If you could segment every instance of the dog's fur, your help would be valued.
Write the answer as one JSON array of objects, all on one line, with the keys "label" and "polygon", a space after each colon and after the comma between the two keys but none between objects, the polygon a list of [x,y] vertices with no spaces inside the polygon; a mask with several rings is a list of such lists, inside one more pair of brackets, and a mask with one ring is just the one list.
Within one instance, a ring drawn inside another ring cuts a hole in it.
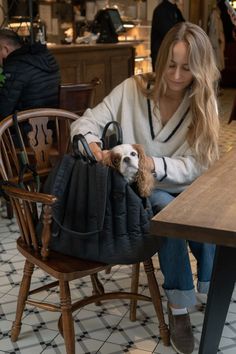
[{"label": "dog's fur", "polygon": [[145,153],[142,145],[136,144],[122,144],[114,147],[108,155],[103,161],[104,164],[112,167],[118,170],[122,174],[129,184],[136,182],[137,184],[138,192],[141,197],[146,197],[150,195],[154,187],[155,181],[153,174],[147,170],[145,162]]}]

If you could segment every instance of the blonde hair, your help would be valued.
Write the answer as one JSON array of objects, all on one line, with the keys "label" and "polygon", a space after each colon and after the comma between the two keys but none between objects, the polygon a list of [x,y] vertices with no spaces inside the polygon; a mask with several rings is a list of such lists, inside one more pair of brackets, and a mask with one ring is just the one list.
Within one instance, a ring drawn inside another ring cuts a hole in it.
[{"label": "blonde hair", "polygon": [[[175,25],[166,35],[161,45],[158,55],[155,69],[155,73],[150,73],[136,79],[136,80],[144,95],[153,100],[155,109],[160,97],[164,95],[166,90],[165,74],[170,62],[173,48],[177,42],[183,41],[188,45],[189,57],[189,68],[193,76],[193,81],[189,89],[190,95],[190,110],[192,114],[192,122],[190,126],[186,137],[189,144],[194,150],[198,161],[206,166],[210,166],[218,157],[218,143],[219,121],[216,94],[217,85],[220,75],[216,65],[213,50],[207,34],[197,25],[187,22],[182,22]],[[153,83],[152,89],[147,90],[147,82]]]}]

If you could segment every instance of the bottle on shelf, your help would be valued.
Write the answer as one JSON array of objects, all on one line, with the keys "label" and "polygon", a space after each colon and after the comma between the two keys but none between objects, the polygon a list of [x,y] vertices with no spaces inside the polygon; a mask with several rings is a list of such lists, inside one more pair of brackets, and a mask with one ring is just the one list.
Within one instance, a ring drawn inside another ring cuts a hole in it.
[{"label": "bottle on shelf", "polygon": [[39,19],[38,19],[36,24],[35,35],[35,40],[36,42],[40,42],[42,44],[46,44],[46,27],[44,22]]}]

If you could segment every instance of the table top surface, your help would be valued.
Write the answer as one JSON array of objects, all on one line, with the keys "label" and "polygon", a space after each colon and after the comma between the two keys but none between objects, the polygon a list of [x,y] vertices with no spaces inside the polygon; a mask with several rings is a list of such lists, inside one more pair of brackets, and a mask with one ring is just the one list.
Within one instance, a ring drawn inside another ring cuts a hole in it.
[{"label": "table top surface", "polygon": [[226,153],[205,173],[196,180],[172,202],[152,219],[151,224],[151,233],[161,236],[179,238],[196,241],[213,243],[226,246],[236,247],[236,148]]}]

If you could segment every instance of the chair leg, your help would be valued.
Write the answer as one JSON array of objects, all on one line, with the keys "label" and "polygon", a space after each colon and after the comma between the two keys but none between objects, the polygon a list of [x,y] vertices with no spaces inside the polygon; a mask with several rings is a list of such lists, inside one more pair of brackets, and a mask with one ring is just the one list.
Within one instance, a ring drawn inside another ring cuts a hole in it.
[{"label": "chair leg", "polygon": [[100,282],[98,278],[98,274],[97,273],[90,275],[91,279],[93,288],[93,294],[95,295],[100,294],[104,294],[104,288],[101,282]]},{"label": "chair leg", "polygon": [[111,272],[112,266],[108,266],[105,271],[106,274],[110,274]]},{"label": "chair leg", "polygon": [[[104,288],[102,284],[99,280],[98,278],[98,274],[96,273],[97,274],[93,274],[89,277],[91,277],[92,287],[93,285],[93,290],[92,294],[95,295],[104,294]],[[101,306],[101,302],[100,301],[96,301],[98,302],[95,302],[96,307],[97,306]]]},{"label": "chair leg", "polygon": [[23,275],[18,296],[17,304],[15,321],[13,323],[11,330],[11,339],[13,342],[17,341],[21,328],[21,321],[26,302],[26,301],[28,297],[30,287],[32,275],[35,266],[27,261],[25,263]]},{"label": "chair leg", "polygon": [[12,219],[14,215],[13,210],[13,208],[11,204],[12,203],[6,202],[7,217],[8,219]]},{"label": "chair leg", "polygon": [[65,343],[66,351],[67,354],[75,354],[75,338],[74,323],[72,313],[72,308],[70,290],[69,285],[70,284],[66,281],[59,280],[60,294],[60,300],[62,316],[62,326],[64,339]]},{"label": "chair leg", "polygon": [[[131,292],[134,293],[138,293],[139,280],[140,268],[140,263],[138,263],[132,265],[132,269],[131,288]],[[137,300],[131,300],[130,303],[130,320],[132,321],[136,321],[136,316]]]},{"label": "chair leg", "polygon": [[170,345],[169,334],[168,326],[166,325],[164,317],[162,304],[161,297],[159,289],[154,272],[154,269],[153,264],[151,259],[148,260],[143,262],[145,271],[146,272],[150,294],[157,316],[159,323],[160,335],[162,339],[165,346],[169,346]]}]

